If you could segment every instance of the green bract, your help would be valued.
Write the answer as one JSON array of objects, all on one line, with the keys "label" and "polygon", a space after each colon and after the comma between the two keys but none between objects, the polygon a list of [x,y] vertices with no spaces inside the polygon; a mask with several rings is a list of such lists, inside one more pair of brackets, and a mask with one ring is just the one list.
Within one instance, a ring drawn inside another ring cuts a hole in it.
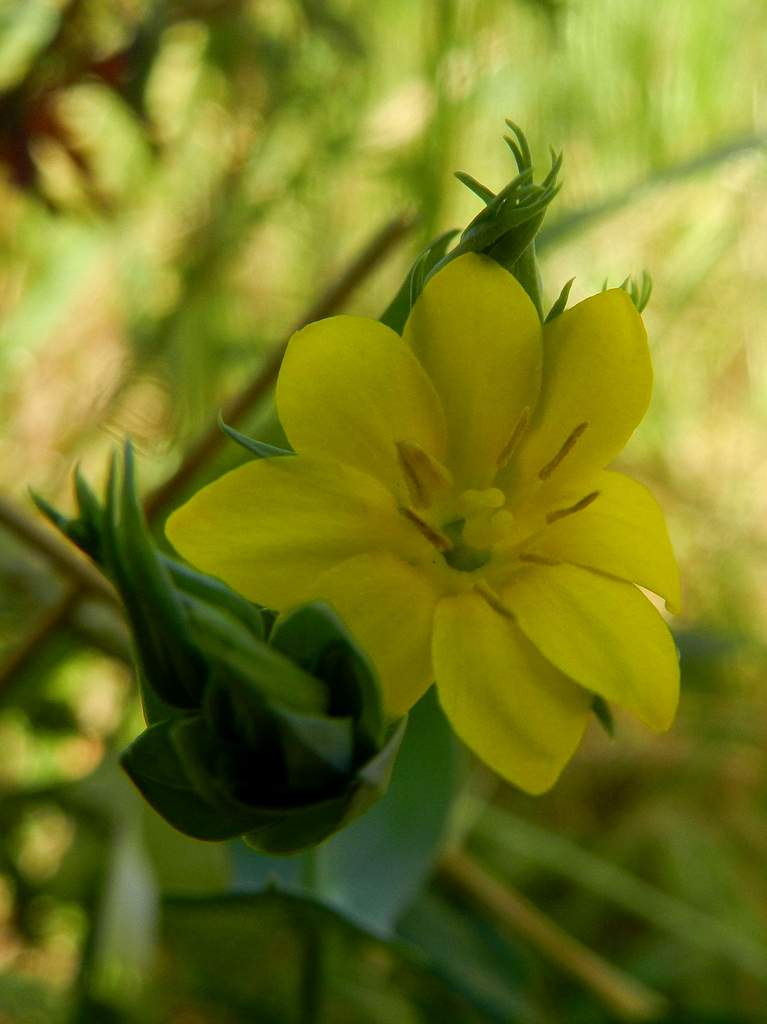
[{"label": "green bract", "polygon": [[316,602],[294,609],[274,623],[255,606],[220,581],[186,567],[158,552],[149,536],[136,495],[131,447],[126,445],[122,470],[114,460],[103,506],[79,474],[75,477],[80,517],[67,520],[40,499],[35,499],[49,518],[98,563],[120,593],[131,628],[147,726],[122,755],[122,765],[149,803],[175,828],[198,839],[221,840],[240,835],[252,846],[265,852],[288,853],[316,844],[365,810],[385,792],[404,727],[387,728],[375,673],[338,618],[326,605]]}]

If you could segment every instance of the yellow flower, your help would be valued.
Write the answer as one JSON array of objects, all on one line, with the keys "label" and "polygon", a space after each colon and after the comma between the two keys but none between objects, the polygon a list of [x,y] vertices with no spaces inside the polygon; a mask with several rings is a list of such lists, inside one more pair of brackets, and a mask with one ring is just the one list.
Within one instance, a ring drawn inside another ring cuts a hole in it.
[{"label": "yellow flower", "polygon": [[425,286],[401,336],[376,321],[343,315],[312,324],[292,337],[277,385],[277,406],[282,425],[297,454],[247,463],[202,490],[170,518],[166,533],[176,549],[204,571],[219,577],[254,601],[279,610],[313,598],[332,604],[370,656],[379,673],[389,714],[403,715],[435,680],[442,707],[461,738],[498,773],[533,794],[551,786],[581,740],[595,693],[636,713],[651,729],[666,730],[674,717],[678,693],[678,661],[673,641],[661,616],[634,583],[663,596],[672,611],[680,604],[677,570],[660,509],[644,486],[604,467],[618,454],[643,416],[650,396],[652,373],[644,326],[627,295],[617,288],[587,299],[542,327],[530,299],[512,276],[487,257],[469,254],[452,261]]}]

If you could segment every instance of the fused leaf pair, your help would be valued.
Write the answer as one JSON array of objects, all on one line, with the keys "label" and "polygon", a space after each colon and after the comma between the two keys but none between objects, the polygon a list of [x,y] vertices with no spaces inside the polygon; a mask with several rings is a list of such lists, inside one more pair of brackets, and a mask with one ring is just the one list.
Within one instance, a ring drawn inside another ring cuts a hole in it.
[{"label": "fused leaf pair", "polygon": [[305,604],[277,622],[220,581],[194,571],[159,553],[149,537],[136,496],[131,448],[127,446],[122,474],[114,462],[103,507],[78,474],[76,485],[81,515],[69,521],[38,499],[38,503],[54,522],[100,564],[121,595],[130,624],[148,728],[124,752],[121,763],[149,803],[176,828],[199,839],[218,840],[240,835],[260,850],[281,854],[313,845],[362,812],[385,791],[404,727],[392,730],[385,722],[377,682],[371,666],[334,613],[320,603]]}]

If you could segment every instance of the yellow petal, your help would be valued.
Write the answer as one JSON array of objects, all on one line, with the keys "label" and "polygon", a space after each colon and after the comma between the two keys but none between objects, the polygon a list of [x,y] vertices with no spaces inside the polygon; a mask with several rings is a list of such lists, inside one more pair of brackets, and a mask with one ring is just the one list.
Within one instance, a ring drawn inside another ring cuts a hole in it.
[{"label": "yellow petal", "polygon": [[[591,568],[639,584],[665,598],[669,610],[678,612],[681,601],[679,574],[660,505],[642,484],[619,473],[603,472],[580,490],[585,494],[587,489],[597,491],[599,495],[588,507],[554,521],[527,551],[557,561],[563,561]],[[573,493],[553,505],[554,510],[566,507],[574,499]]]},{"label": "yellow petal", "polygon": [[434,661],[439,699],[455,731],[475,753],[501,776],[531,793],[540,793],[551,787],[579,744],[590,714],[591,696],[568,679],[541,656],[509,619],[500,614],[475,592],[442,599],[436,610],[434,640]]},{"label": "yellow petal", "polygon": [[431,641],[434,611],[438,596],[431,584],[424,575],[393,555],[378,552],[354,557],[326,571],[313,582],[304,595],[306,600],[321,599],[332,605],[371,660],[379,675],[387,714],[398,718],[412,707],[432,683]]},{"label": "yellow petal", "polygon": [[469,253],[453,261],[428,282],[410,314],[403,335],[430,376],[442,401],[449,429],[449,466],[463,487],[488,487],[494,477],[499,461],[526,409],[533,408],[538,394],[541,369],[541,326],[532,302],[514,277],[489,258]]},{"label": "yellow petal", "polygon": [[540,398],[529,427],[505,475],[509,487],[540,477],[549,478],[556,489],[603,469],[620,452],[647,410],[652,384],[652,370],[644,325],[628,296],[621,289],[612,289],[581,302],[545,326],[543,338],[544,360]]},{"label": "yellow petal", "polygon": [[176,549],[197,568],[220,578],[255,602],[280,610],[302,599],[306,587],[323,571],[353,555],[377,548],[399,550],[407,557],[431,557],[434,549],[398,511],[391,493],[380,482],[352,468],[302,456],[288,456],[247,463],[206,486],[169,518],[165,534]]},{"label": "yellow petal", "polygon": [[522,570],[503,590],[503,598],[522,630],[543,655],[565,674],[587,689],[634,712],[651,728],[658,731],[668,729],[673,719],[678,701],[679,669],[676,648],[666,624],[648,599],[632,584],[607,578],[587,569],[563,564],[552,566],[534,566]]},{"label": "yellow petal", "polygon": [[294,448],[303,454],[332,459],[368,472],[391,486],[402,500],[407,495],[396,445],[399,440],[414,443],[439,460],[444,456],[445,436],[444,415],[431,382],[403,339],[389,328],[373,320],[349,316],[340,316],[312,323],[294,335],[289,344],[277,383],[277,410],[284,429]]}]

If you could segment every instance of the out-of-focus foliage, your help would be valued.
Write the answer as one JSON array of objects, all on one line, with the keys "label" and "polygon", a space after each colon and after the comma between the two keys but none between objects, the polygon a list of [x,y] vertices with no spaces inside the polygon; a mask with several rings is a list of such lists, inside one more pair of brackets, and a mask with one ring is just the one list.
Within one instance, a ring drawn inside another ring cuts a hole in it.
[{"label": "out-of-focus foliage", "polygon": [[[266,353],[377,226],[405,207],[421,216],[409,244],[355,295],[346,310],[380,316],[416,253],[441,231],[467,224],[481,204],[450,176],[460,167],[496,189],[507,179],[507,155],[497,141],[506,115],[525,126],[540,174],[550,142],[565,153],[560,192],[539,245],[548,308],[574,273],[573,300],[647,268],[656,284],[646,315],[657,383],[651,413],[628,449],[628,467],[660,495],[682,563],[686,610],[677,623],[685,687],[679,721],[670,736],[651,737],[620,718],[616,745],[597,727],[553,793],[533,801],[474,773],[450,822],[454,840],[602,957],[669,998],[669,1022],[759,1021],[767,1003],[767,698],[764,645],[767,391],[764,131],[767,113],[766,8],[759,0],[653,5],[637,0],[451,0],[438,4],[344,0],[27,0],[0,6],[0,489],[23,504],[27,484],[66,508],[72,463],[97,481],[113,439],[131,433],[142,451],[142,479],[160,483],[219,405],[251,377]],[[336,857],[329,846],[326,878],[301,878],[301,864],[285,861],[278,894],[257,895],[269,870],[241,848],[199,844],[176,836],[137,803],[113,758],[142,728],[118,622],[91,599],[17,672],[6,671],[22,638],[40,630],[66,583],[44,556],[3,526],[0,534],[0,785],[0,1021],[112,1020],[287,1020],[307,942],[320,935],[328,954],[331,1020],[427,1021],[437,1019],[595,1024],[613,1019],[590,991],[436,877],[425,890],[403,884],[428,870],[440,832],[436,800],[430,823],[422,822],[423,793],[407,791]],[[383,891],[339,895],[332,865],[345,859],[348,874],[376,863]],[[417,863],[395,864],[390,834],[414,836]],[[297,901],[306,883],[316,892],[321,908]],[[403,902],[383,903],[386,884]]]}]

